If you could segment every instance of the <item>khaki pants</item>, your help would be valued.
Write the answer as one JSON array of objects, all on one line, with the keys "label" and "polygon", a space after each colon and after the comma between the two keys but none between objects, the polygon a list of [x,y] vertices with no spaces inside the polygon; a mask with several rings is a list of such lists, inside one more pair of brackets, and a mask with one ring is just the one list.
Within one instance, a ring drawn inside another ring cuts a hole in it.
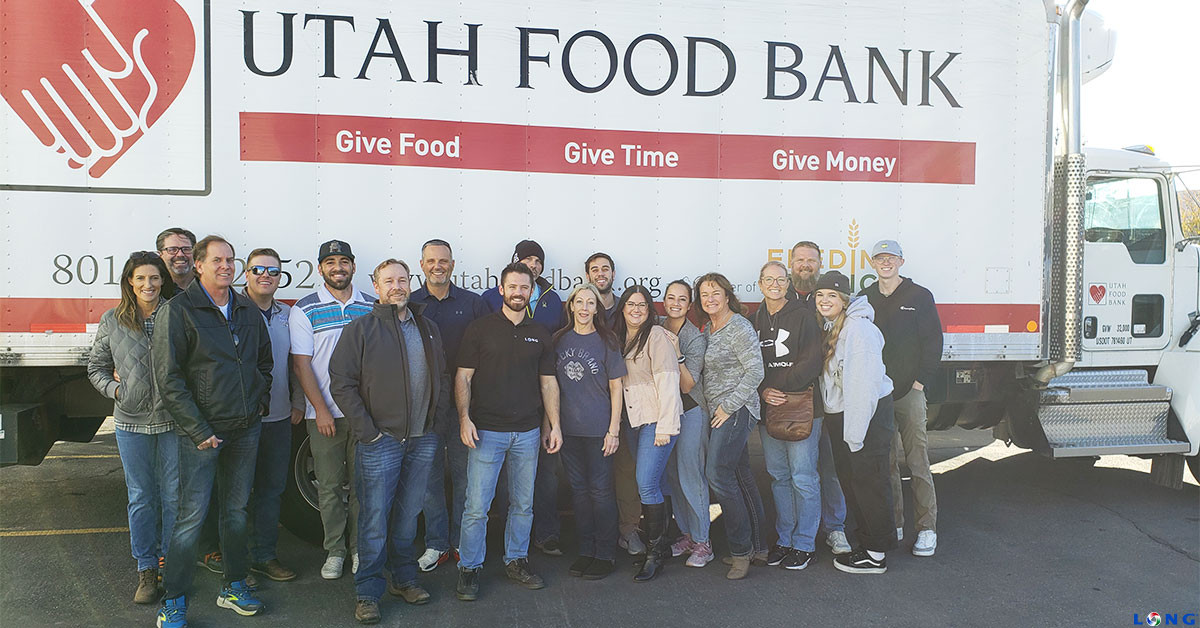
[{"label": "khaki pants", "polygon": [[613,456],[613,472],[614,486],[617,503],[619,528],[621,535],[625,535],[639,527],[641,515],[641,502],[636,481],[635,463],[630,445],[631,433],[627,429],[622,431],[622,441],[617,451]]},{"label": "khaki pants", "polygon": [[358,505],[356,492],[354,488],[354,453],[356,441],[352,438],[347,419],[339,417],[334,419],[335,435],[331,439],[318,432],[315,419],[306,419],[306,424],[318,487],[318,501],[324,532],[323,547],[329,556],[347,557],[347,536],[349,541],[349,552],[355,553],[357,545],[357,533]]},{"label": "khaki pants", "polygon": [[900,463],[905,462],[910,472],[916,521],[915,528],[917,532],[924,530],[936,531],[937,508],[935,490],[928,455],[928,440],[926,431],[927,411],[925,392],[913,389],[894,403],[896,430],[892,455],[891,487],[893,495],[896,527],[904,527],[904,504],[901,480]]}]

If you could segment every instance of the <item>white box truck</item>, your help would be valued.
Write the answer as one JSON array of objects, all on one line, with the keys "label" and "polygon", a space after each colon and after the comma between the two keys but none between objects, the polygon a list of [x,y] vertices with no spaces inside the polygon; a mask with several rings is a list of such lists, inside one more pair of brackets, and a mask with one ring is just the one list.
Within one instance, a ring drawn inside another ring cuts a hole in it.
[{"label": "white box truck", "polygon": [[[584,257],[601,249],[616,259],[618,286],[642,283],[659,295],[669,281],[719,269],[753,302],[758,268],[804,238],[822,244],[825,268],[842,270],[861,288],[874,280],[866,253],[878,238],[903,242],[908,273],[936,295],[945,333],[942,376],[928,387],[931,425],[990,428],[1017,445],[1062,458],[1118,453],[1155,457],[1155,481],[1177,484],[1200,444],[1200,339],[1187,342],[1197,327],[1200,246],[1182,233],[1172,168],[1149,154],[1128,150],[1083,150],[1079,141],[1080,83],[1111,61],[1112,37],[1083,10],[1087,0],[1000,0],[933,3],[918,0],[766,1],[503,0],[383,2],[147,0],[142,2],[2,0],[0,53],[0,228],[0,386],[2,463],[37,464],[55,439],[88,440],[111,409],[83,377],[93,326],[116,301],[120,268],[129,251],[148,249],[161,228],[176,225],[229,238],[240,252],[271,245],[287,258],[281,298],[296,299],[315,288],[317,244],[333,237],[353,243],[366,289],[366,270],[385,257],[416,258],[426,238],[451,240],[457,256],[456,283],[477,291],[493,286],[516,241],[533,237],[547,249],[547,278],[561,291],[581,281]],[[293,497],[312,497],[303,431],[298,433]]]}]

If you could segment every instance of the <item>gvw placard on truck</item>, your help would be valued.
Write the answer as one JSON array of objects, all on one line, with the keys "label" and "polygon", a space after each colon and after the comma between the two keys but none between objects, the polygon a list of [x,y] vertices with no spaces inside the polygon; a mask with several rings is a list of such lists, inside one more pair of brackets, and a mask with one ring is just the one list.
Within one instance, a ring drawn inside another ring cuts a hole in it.
[{"label": "gvw placard on truck", "polygon": [[159,229],[176,225],[229,238],[240,252],[271,245],[287,258],[283,298],[298,298],[321,281],[313,262],[319,241],[349,240],[358,254],[360,287],[367,287],[366,271],[387,256],[414,260],[429,237],[451,240],[458,261],[455,283],[478,291],[494,285],[517,240],[535,238],[547,249],[546,277],[561,291],[580,281],[584,257],[601,249],[616,259],[618,286],[643,283],[659,296],[668,281],[718,270],[728,275],[746,300],[757,301],[757,270],[766,259],[783,259],[800,238],[822,244],[825,267],[843,270],[860,288],[873,281],[866,250],[881,237],[903,241],[910,272],[937,295],[946,332],[990,336],[972,359],[1034,359],[1042,356],[1041,342],[1051,28],[1042,1],[930,4],[922,2],[404,2],[204,2],[200,0],[70,3],[5,0],[3,10],[0,194],[3,227],[0,345],[20,355],[89,345],[86,333],[118,296],[116,281],[128,252],[150,248]]}]

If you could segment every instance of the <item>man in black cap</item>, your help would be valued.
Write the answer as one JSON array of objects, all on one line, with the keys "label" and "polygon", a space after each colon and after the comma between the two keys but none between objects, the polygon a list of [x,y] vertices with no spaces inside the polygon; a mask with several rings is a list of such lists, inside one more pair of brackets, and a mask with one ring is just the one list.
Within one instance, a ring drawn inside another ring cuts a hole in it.
[{"label": "man in black cap", "polygon": [[[511,262],[521,262],[532,270],[536,279],[526,312],[533,321],[546,327],[552,334],[565,325],[564,313],[562,300],[553,289],[552,284],[541,276],[545,265],[545,253],[540,244],[532,240],[523,240],[516,245]],[[501,311],[503,300],[498,288],[489,289],[481,296],[493,312]]]},{"label": "man in black cap", "polygon": [[[354,255],[349,243],[333,239],[319,246],[318,269],[325,282],[316,291],[298,300],[290,311],[289,322],[293,367],[306,397],[305,418],[318,486],[318,499],[324,531],[324,547],[327,557],[321,569],[321,577],[334,580],[342,575],[347,552],[347,539],[353,564],[357,562],[357,496],[352,487],[348,496],[344,487],[352,475],[355,443],[344,415],[332,399],[329,370],[329,362],[344,327],[353,320],[372,311],[374,298],[353,288],[352,281],[355,270]],[[345,504],[348,497],[349,513]]]},{"label": "man in black cap", "polygon": [[[558,556],[562,554],[559,544],[561,528],[557,510],[558,482],[557,478],[558,456],[542,450],[539,459],[535,486],[533,540],[534,546],[550,556]],[[528,267],[536,278],[525,313],[535,323],[541,324],[552,334],[565,325],[564,307],[561,299],[553,289],[552,284],[541,276],[545,261],[544,249],[534,240],[523,240],[516,245],[512,261],[521,263]],[[500,312],[503,307],[503,298],[497,287],[483,293],[482,297],[493,312]]]}]

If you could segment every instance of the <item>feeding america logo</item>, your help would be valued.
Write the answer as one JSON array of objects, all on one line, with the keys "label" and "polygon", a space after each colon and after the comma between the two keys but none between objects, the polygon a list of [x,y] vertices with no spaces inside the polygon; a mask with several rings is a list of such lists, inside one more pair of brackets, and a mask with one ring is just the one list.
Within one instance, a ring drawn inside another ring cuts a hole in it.
[{"label": "feeding america logo", "polygon": [[0,160],[0,186],[11,189],[51,189],[202,193],[207,190],[208,81],[205,72],[207,49],[207,6],[203,0],[0,0],[0,21],[6,28],[0,43],[0,81],[0,125],[6,139],[5,155]]}]

